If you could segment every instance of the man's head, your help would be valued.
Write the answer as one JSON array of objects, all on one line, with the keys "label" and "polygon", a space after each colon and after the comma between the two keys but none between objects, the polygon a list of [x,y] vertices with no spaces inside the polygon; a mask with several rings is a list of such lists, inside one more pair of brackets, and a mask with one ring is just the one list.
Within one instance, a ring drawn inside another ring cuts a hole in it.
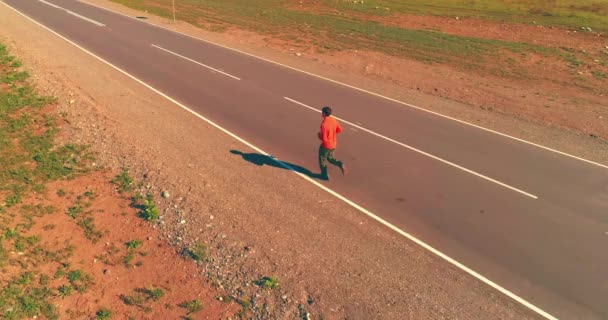
[{"label": "man's head", "polygon": [[327,117],[331,116],[332,112],[332,109],[328,106],[324,106],[322,109],[322,115],[323,117]]}]

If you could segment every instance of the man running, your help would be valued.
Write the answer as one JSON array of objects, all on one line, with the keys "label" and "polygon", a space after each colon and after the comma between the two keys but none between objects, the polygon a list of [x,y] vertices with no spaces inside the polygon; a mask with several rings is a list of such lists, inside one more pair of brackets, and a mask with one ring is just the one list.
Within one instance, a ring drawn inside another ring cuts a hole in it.
[{"label": "man running", "polygon": [[318,136],[322,143],[319,149],[319,164],[321,172],[321,178],[325,180],[329,180],[329,177],[327,169],[327,162],[339,167],[341,170],[343,175],[347,175],[347,170],[343,162],[335,159],[333,154],[336,148],[337,142],[337,134],[341,133],[342,129],[337,120],[333,117],[331,117],[332,111],[330,107],[326,106],[322,108],[322,115],[323,119]]}]

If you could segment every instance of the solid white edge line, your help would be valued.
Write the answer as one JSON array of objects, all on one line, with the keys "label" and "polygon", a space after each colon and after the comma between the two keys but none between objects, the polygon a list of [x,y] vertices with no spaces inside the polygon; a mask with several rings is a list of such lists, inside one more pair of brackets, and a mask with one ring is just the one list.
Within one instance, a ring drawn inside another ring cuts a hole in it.
[{"label": "solid white edge line", "polygon": [[[557,320],[557,318],[546,312],[506,289],[483,276],[415,237],[391,224],[362,207],[305,175],[298,172],[286,164],[271,157],[275,161],[280,165],[291,171],[354,208],[387,227],[417,244],[441,258],[457,267],[479,280],[516,301],[549,320]],[[47,27],[0,0],[1,3],[19,14],[67,42],[104,63],[170,101],[214,127],[263,155],[269,156],[268,154],[234,134],[202,116],[151,86],[142,81],[119,68]]]},{"label": "solid white edge line", "polygon": [[97,21],[81,15],[77,13],[71,11],[67,9],[54,4],[46,1],[44,0],[37,0],[40,2],[44,4],[48,5],[57,9],[63,10],[72,15],[81,19],[89,22],[101,27],[105,27],[105,24],[101,23]]},{"label": "solid white edge line", "polygon": [[79,2],[119,15],[162,29],[223,48],[265,61],[277,65],[296,71],[318,78],[337,84],[359,91],[378,97],[400,104],[447,119],[461,123],[485,131],[527,144],[552,152],[581,161],[594,165],[608,169],[608,165],[603,164],[570,154],[526,140],[487,128],[452,117],[392,98],[364,89],[322,76],[290,66],[265,58],[204,39],[155,24],[149,21],[141,20],[113,10],[82,0],[76,0]]},{"label": "solid white edge line", "polygon": [[[533,199],[538,199],[538,196],[514,187],[494,179],[461,166],[431,154],[401,142],[385,136],[361,126],[338,117],[332,116],[335,118],[351,126],[388,141],[438,161],[483,179],[501,186],[524,195]],[[314,111],[320,113],[321,111],[305,104],[287,97],[284,97],[284,99]]]},{"label": "solid white edge line", "polygon": [[219,73],[237,80],[241,80],[241,79],[237,77],[217,69],[192,59],[179,54],[164,48],[155,44],[151,44],[151,46],[169,53],[191,62],[199,65],[211,70]]}]

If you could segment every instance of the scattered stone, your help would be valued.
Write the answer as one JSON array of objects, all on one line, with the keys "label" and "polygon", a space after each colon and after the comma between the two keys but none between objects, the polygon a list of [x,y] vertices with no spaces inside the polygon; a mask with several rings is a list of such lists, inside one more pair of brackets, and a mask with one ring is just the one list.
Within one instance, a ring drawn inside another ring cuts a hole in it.
[{"label": "scattered stone", "polygon": [[185,224],[186,222],[186,220],[182,220],[181,219],[180,224]]},{"label": "scattered stone", "polygon": [[295,54],[296,56],[301,57],[302,55],[302,53],[299,53],[299,52]]},{"label": "scattered stone", "polygon": [[72,105],[77,101],[74,99],[70,99],[69,102],[70,105]]},{"label": "scattered stone", "polygon": [[287,295],[284,295],[280,298],[285,302],[287,302],[288,298]]},{"label": "scattered stone", "polygon": [[167,191],[162,191],[161,196],[164,198],[169,198],[170,196],[169,192]]},{"label": "scattered stone", "polygon": [[213,220],[214,218],[214,216],[212,215],[210,215],[210,220]]}]

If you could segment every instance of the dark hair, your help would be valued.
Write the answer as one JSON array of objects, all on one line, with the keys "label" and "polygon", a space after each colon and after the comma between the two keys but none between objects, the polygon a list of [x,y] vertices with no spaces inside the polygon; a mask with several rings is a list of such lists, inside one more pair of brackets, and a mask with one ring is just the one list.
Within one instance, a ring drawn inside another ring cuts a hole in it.
[{"label": "dark hair", "polygon": [[322,109],[322,114],[325,116],[330,116],[332,113],[332,109],[330,107],[326,106],[325,105]]}]

